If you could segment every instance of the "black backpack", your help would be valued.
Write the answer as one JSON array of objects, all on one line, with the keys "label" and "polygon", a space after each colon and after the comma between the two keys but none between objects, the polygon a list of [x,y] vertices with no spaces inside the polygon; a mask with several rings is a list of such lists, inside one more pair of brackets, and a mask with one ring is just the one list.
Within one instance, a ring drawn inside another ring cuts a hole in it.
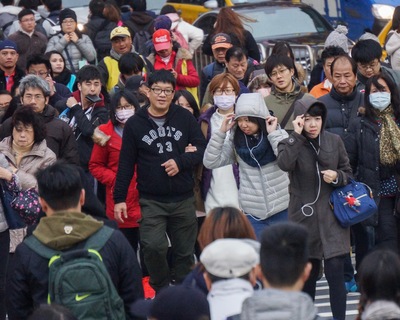
[{"label": "black backpack", "polygon": [[153,25],[153,21],[150,22],[141,29],[134,23],[133,22],[128,20],[129,21],[125,21],[125,26],[126,26],[131,30],[131,34],[133,30],[134,37],[133,35],[133,45],[135,49],[135,51],[141,55],[147,56],[145,55],[148,54],[148,50],[146,46],[147,41],[152,39],[152,36],[149,30]]}]

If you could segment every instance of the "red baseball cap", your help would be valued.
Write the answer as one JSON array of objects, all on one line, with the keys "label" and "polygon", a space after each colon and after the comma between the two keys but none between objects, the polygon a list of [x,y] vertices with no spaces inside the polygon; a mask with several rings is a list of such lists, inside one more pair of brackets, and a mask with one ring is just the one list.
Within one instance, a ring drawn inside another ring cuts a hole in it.
[{"label": "red baseball cap", "polygon": [[156,51],[160,51],[163,50],[168,49],[172,46],[171,41],[170,31],[165,29],[159,29],[153,33],[152,41],[154,45]]}]

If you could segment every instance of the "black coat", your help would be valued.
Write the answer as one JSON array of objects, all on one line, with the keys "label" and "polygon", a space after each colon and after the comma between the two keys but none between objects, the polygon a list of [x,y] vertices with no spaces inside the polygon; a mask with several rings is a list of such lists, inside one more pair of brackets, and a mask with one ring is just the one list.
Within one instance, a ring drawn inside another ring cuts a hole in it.
[{"label": "black coat", "polygon": [[[40,256],[31,249],[25,243],[21,243],[17,248],[15,255],[15,267],[13,271],[9,293],[10,303],[7,311],[10,320],[18,320],[26,319],[36,306],[47,303],[49,269],[48,266],[49,260]],[[126,315],[127,319],[136,319],[133,315],[129,314],[130,306],[135,300],[143,298],[143,290],[141,280],[141,273],[136,256],[123,234],[116,229],[113,234],[103,247],[99,252],[114,284],[120,296],[125,304]],[[85,241],[83,241],[68,250],[79,249],[84,247]]]},{"label": "black coat", "polygon": [[[16,88],[19,86],[20,81],[25,75],[25,74],[24,70],[23,70],[18,67],[16,67],[15,70],[14,83],[11,89],[11,92],[13,96],[14,96]],[[0,90],[7,90],[7,84],[5,75],[3,70],[1,68],[0,71]]]},{"label": "black coat", "polygon": [[[380,201],[378,195],[380,191],[381,174],[380,155],[380,129],[377,123],[374,122],[363,116],[355,120],[350,124],[348,137],[345,140],[345,144],[353,171],[357,180],[367,184],[372,190],[376,201]],[[399,175],[399,171],[392,167],[390,174]]]},{"label": "black coat", "polygon": [[364,105],[364,94],[355,89],[350,95],[346,96],[340,95],[333,87],[332,90],[327,94],[319,98],[318,100],[323,102],[327,108],[328,112],[325,128],[328,131],[340,135],[342,139],[345,139],[348,134],[348,129],[350,122],[358,116],[358,111],[360,107]]}]

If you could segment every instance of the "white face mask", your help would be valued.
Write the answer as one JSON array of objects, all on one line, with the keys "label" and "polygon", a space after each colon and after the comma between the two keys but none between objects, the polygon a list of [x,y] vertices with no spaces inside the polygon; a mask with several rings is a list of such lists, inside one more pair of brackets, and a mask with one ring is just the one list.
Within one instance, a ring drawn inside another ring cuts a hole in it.
[{"label": "white face mask", "polygon": [[228,110],[233,107],[236,98],[235,95],[228,95],[222,94],[224,95],[214,95],[213,100],[214,98],[214,103],[219,109],[224,110]]},{"label": "white face mask", "polygon": [[387,92],[376,92],[370,94],[369,99],[370,102],[373,107],[378,110],[381,111],[385,110],[390,104],[391,102],[391,94]]},{"label": "white face mask", "polygon": [[122,109],[124,110],[116,111],[115,115],[117,120],[117,121],[124,124],[129,118],[135,114],[135,110],[133,109]]}]

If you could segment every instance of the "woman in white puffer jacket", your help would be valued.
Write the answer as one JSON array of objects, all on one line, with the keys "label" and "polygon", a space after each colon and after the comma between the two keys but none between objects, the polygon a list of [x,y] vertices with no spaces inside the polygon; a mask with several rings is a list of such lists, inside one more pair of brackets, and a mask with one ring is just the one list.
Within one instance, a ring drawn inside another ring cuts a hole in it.
[{"label": "woman in white puffer jacket", "polygon": [[[203,162],[205,167],[213,169],[237,162],[239,167],[240,186],[239,191],[239,204],[254,228],[258,239],[265,227],[274,223],[287,220],[287,212],[289,197],[288,187],[289,183],[288,175],[277,166],[277,146],[280,141],[288,137],[287,132],[279,127],[276,117],[271,116],[260,93],[247,93],[240,96],[236,102],[235,113],[227,115],[223,121],[220,130],[213,133],[205,151]],[[229,140],[225,141],[226,133],[232,128],[233,132]]]}]

